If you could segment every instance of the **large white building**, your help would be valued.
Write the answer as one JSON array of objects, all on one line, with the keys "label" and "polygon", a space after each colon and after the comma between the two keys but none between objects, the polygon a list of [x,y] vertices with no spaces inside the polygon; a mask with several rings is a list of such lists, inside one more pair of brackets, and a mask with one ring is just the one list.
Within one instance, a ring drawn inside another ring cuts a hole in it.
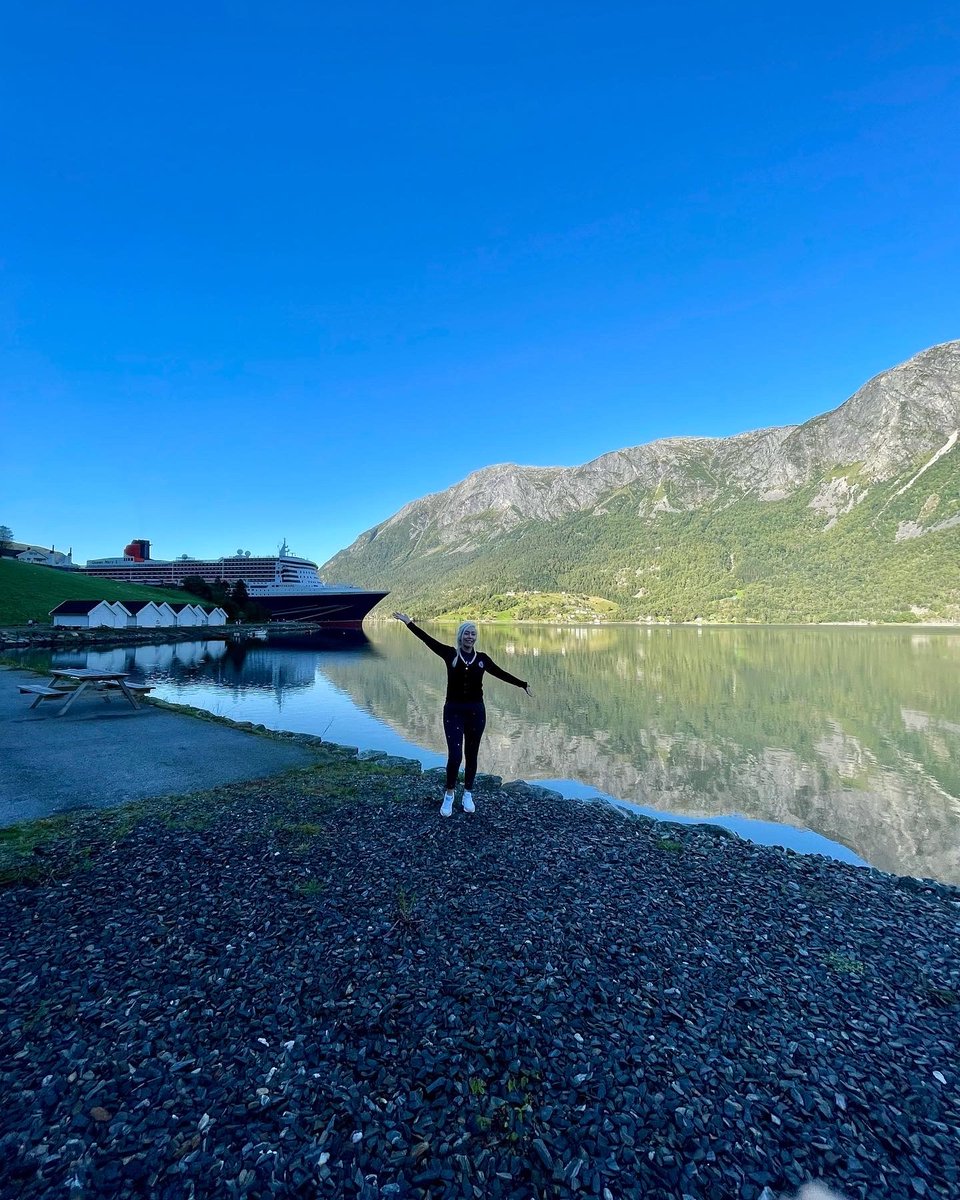
[{"label": "large white building", "polygon": [[32,564],[69,568],[73,567],[72,556],[72,548],[65,553],[56,551],[55,547],[47,548],[11,542],[7,544],[6,557],[14,557],[19,561]]}]

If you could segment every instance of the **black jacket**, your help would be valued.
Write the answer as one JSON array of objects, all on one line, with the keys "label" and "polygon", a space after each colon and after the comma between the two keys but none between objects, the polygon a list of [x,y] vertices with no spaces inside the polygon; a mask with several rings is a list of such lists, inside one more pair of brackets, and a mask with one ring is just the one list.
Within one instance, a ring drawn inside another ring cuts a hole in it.
[{"label": "black jacket", "polygon": [[519,679],[496,665],[487,653],[478,650],[469,666],[457,652],[456,648],[439,642],[410,621],[408,627],[421,641],[446,662],[447,670],[447,684],[446,701],[456,703],[483,701],[483,677],[487,672],[500,679],[520,688],[527,688],[527,682]]}]

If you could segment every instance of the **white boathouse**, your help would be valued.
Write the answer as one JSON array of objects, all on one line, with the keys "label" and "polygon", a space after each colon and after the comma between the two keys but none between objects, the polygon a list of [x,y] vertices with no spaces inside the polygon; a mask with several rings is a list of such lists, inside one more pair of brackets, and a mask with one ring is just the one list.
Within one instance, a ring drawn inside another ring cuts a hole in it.
[{"label": "white boathouse", "polygon": [[123,628],[127,626],[130,613],[118,602],[110,602],[102,600],[69,600],[63,602],[50,612],[55,627],[86,628]]},{"label": "white boathouse", "polygon": [[204,622],[198,613],[194,605],[186,602],[173,602],[169,606],[175,615],[177,627],[194,627]]},{"label": "white boathouse", "polygon": [[163,626],[166,622],[156,602],[149,600],[125,600],[120,602],[129,615],[127,624],[129,628],[155,628]]}]

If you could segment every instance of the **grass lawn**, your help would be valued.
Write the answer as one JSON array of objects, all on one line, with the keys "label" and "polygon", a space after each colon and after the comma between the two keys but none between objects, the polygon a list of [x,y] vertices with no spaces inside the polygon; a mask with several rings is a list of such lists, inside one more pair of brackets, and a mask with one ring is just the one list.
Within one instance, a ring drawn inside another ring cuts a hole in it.
[{"label": "grass lawn", "polygon": [[61,569],[18,562],[14,559],[2,558],[0,562],[0,626],[22,625],[31,620],[50,625],[49,611],[65,600],[84,599],[124,600],[129,599],[163,600],[174,601],[195,600],[205,604],[210,604],[177,588],[167,589],[133,585],[86,575]]},{"label": "grass lawn", "polygon": [[442,614],[437,620],[448,621],[469,619],[505,623],[521,621],[572,622],[591,622],[597,619],[611,621],[621,617],[619,604],[600,597],[561,592],[544,592],[524,591],[495,596],[489,601],[478,601],[470,605],[468,609]]}]

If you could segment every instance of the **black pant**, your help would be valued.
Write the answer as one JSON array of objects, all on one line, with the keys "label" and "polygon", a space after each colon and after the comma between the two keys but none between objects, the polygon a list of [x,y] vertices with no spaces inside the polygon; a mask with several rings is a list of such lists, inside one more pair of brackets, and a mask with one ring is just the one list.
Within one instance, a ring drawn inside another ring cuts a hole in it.
[{"label": "black pant", "polygon": [[443,726],[448,749],[448,757],[446,767],[446,790],[451,791],[455,788],[461,761],[465,754],[464,783],[465,790],[472,790],[476,774],[479,746],[485,727],[486,717],[484,703],[480,701],[467,703],[446,702],[443,709]]}]

